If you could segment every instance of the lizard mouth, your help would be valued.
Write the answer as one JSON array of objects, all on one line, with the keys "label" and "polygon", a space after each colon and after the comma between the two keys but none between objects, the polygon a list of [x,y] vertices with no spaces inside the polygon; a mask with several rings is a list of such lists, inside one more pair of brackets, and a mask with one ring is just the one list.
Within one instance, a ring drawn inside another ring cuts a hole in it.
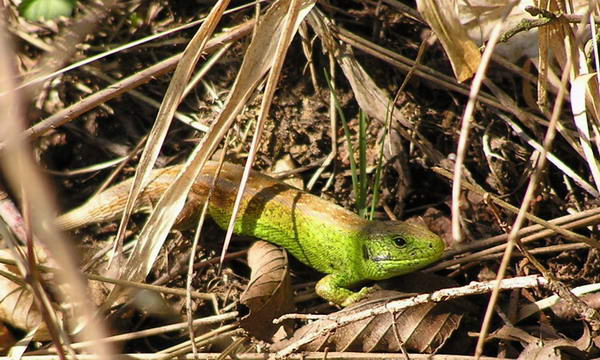
[{"label": "lizard mouth", "polygon": [[392,256],[388,254],[385,254],[373,255],[372,250],[368,248],[369,247],[363,245],[362,249],[363,251],[363,256],[365,260],[370,260],[376,262],[380,262],[385,261],[392,260]]},{"label": "lizard mouth", "polygon": [[387,255],[377,255],[379,256],[374,256],[370,257],[371,260],[376,262],[380,262],[392,260],[394,259],[391,256]]}]

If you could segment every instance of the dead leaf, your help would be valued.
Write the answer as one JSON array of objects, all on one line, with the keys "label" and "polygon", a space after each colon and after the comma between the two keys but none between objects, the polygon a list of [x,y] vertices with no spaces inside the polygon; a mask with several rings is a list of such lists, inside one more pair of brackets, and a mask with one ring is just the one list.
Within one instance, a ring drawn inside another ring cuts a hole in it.
[{"label": "dead leaf", "polygon": [[273,320],[284,314],[294,311],[293,298],[289,273],[287,253],[284,249],[264,241],[256,241],[248,251],[248,263],[252,270],[250,283],[240,299],[241,303],[247,306],[250,313],[241,319],[240,326],[253,336],[262,340],[269,341],[281,325],[273,325]]},{"label": "dead leaf", "polygon": [[[313,9],[308,19],[311,26],[329,52],[333,54],[350,85],[357,102],[362,110],[370,117],[387,124],[388,116],[392,117],[391,125],[396,129],[396,123],[410,129],[414,128],[413,124],[401,110],[390,111],[390,106],[394,102],[385,89],[380,88],[355,57],[351,46],[339,42],[333,34],[340,33],[337,24],[317,9]],[[415,144],[430,158],[435,162],[441,161],[445,157],[422,136]],[[407,133],[403,133],[403,128],[398,128],[402,136],[408,139],[413,138]]]},{"label": "dead leaf", "polygon": [[[1,321],[15,328],[21,329],[28,332],[39,326],[39,329],[33,339],[40,341],[50,340],[50,337],[46,326],[42,321],[42,317],[35,304],[32,292],[26,287],[24,282],[23,277],[15,266],[0,264],[0,297],[0,321]],[[46,264],[47,258],[41,249],[35,247],[36,251],[36,255],[39,264]],[[12,252],[6,248],[0,251],[0,257],[6,259],[10,260],[14,259]],[[26,249],[21,250],[26,252]]]},{"label": "dead leaf", "polygon": [[524,360],[554,360],[552,359],[561,360],[567,358],[572,358],[569,356],[575,356],[573,357],[582,359],[586,357],[585,354],[577,349],[566,340],[553,340],[545,343],[541,342],[530,343],[521,353],[518,358]]},{"label": "dead leaf", "polygon": [[[106,277],[115,278],[118,276],[118,265],[122,259],[114,262],[108,268],[108,257],[104,256],[99,259],[96,258],[98,253],[103,253],[104,248],[108,245],[101,242],[95,242],[90,244],[84,243],[78,245],[77,250],[81,257],[81,260],[80,264],[86,273],[98,274]],[[114,286],[113,284],[100,281],[88,281],[88,287],[90,298],[96,306],[102,306],[104,303],[106,298]]]},{"label": "dead leaf", "polygon": [[[286,154],[281,158],[276,161],[272,168],[271,174],[275,174],[292,170],[297,168],[296,164],[295,164],[293,159],[290,154]],[[284,178],[282,181],[298,189],[304,189],[304,184],[302,178],[297,175],[292,176]]]},{"label": "dead leaf", "polygon": [[[554,339],[549,341],[539,340],[530,342],[521,353],[517,359],[530,360],[550,360],[555,359],[559,360],[567,358],[579,358],[581,359],[586,358],[586,353],[578,348],[579,343],[566,339]],[[589,331],[587,337],[589,339]]]},{"label": "dead leaf", "polygon": [[[459,309],[451,302],[443,303],[428,303],[404,309],[396,313],[390,312],[357,321],[337,328],[332,332],[323,334],[311,342],[302,346],[299,350],[306,351],[350,351],[373,352],[396,352],[404,350],[425,353],[433,353],[438,350],[459,326],[464,311]],[[406,295],[397,291],[382,290],[375,293],[367,300],[330,315],[326,318],[309,324],[299,329],[291,339],[274,344],[272,350],[277,351],[301,340],[304,336],[318,331],[323,325],[337,322],[338,318],[350,315],[367,309]]]},{"label": "dead leaf", "polygon": [[[566,320],[572,320],[577,319],[580,315],[573,307],[569,302],[561,301],[550,307],[552,311],[559,319]],[[600,293],[592,293],[590,294],[581,295],[580,299],[585,302],[585,304],[594,309],[600,309]]]},{"label": "dead leaf", "polygon": [[[390,114],[389,107],[392,100],[385,89],[380,88],[364,68],[357,60],[351,46],[339,42],[335,37],[337,27],[333,21],[315,8],[308,18],[309,22],[311,26],[326,48],[335,58],[338,64],[341,68],[352,89],[357,102],[362,110],[369,116],[385,123],[388,115]],[[403,115],[401,111],[395,111],[391,114],[393,122],[397,122],[408,128],[412,128],[412,124]]]},{"label": "dead leaf", "polygon": [[574,341],[569,339],[561,338],[555,328],[550,331],[543,331],[543,329],[536,329],[534,335],[530,334],[526,331],[520,328],[505,325],[493,333],[491,337],[514,341],[518,341],[524,344],[525,347],[517,359],[558,359],[571,358],[570,356],[577,358],[585,358],[585,351],[589,350],[592,342],[591,335],[588,327],[584,327],[584,332],[578,340]]},{"label": "dead leaf", "polygon": [[[5,323],[15,328],[30,332],[39,326],[32,340],[41,341],[51,340],[46,325],[42,321],[42,317],[34,302],[33,294],[24,284],[23,277],[15,266],[0,264],[0,312],[0,321]],[[88,298],[97,306],[102,305],[112,285],[97,281],[93,281],[88,284]],[[64,284],[57,285],[52,276],[42,274],[46,280],[45,285],[52,288],[52,293],[65,295],[72,291],[68,285]],[[82,256],[84,264],[100,249],[102,245],[87,246],[82,244],[77,247],[77,251]],[[38,264],[48,266],[48,257],[40,247],[34,247]],[[90,271],[108,276],[105,262],[98,262]],[[0,257],[9,260],[14,260],[12,252],[7,249],[1,249]],[[63,320],[61,312],[56,312],[60,322]],[[56,309],[58,304],[52,304]],[[23,247],[20,251],[27,251]]]},{"label": "dead leaf", "polygon": [[465,29],[460,22],[454,8],[454,1],[417,0],[417,6],[419,11],[430,26],[439,39],[451,63],[456,78],[459,82],[463,82],[472,77],[477,69],[481,60],[481,55],[477,46],[470,38]]}]

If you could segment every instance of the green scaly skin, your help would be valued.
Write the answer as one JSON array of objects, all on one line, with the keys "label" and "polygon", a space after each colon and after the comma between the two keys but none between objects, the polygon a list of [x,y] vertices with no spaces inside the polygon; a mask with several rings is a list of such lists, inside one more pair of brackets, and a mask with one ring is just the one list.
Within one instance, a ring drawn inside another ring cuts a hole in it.
[{"label": "green scaly skin", "polygon": [[[318,197],[299,190],[277,180],[257,172],[252,172],[247,184],[234,230],[238,234],[256,237],[283,247],[303,263],[327,275],[316,284],[316,291],[321,297],[341,306],[346,306],[361,299],[369,292],[371,288],[363,288],[356,293],[347,288],[368,280],[382,280],[415,271],[439,259],[444,249],[444,243],[439,237],[424,227],[397,221],[368,221],[341,207]],[[65,214],[57,219],[58,225],[64,229],[70,229],[96,222],[116,220],[121,216],[131,182],[127,180],[99,194],[80,207]],[[208,205],[209,214],[222,229],[228,226],[243,167],[225,163]],[[217,164],[209,161],[193,186],[186,205],[176,223],[176,227],[185,228],[193,225],[199,214],[213,180]],[[153,171],[151,181],[136,204],[136,211],[147,210],[173,181],[181,167],[174,166]]]}]

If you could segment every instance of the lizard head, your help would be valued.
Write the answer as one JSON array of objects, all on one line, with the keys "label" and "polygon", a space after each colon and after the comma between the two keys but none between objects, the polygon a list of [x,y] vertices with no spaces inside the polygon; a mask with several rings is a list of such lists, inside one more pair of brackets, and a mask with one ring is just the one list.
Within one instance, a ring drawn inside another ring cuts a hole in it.
[{"label": "lizard head", "polygon": [[399,221],[372,221],[365,227],[363,235],[365,240],[362,244],[362,253],[366,278],[373,280],[381,280],[412,272],[425,266],[439,259],[444,251],[444,242],[440,237],[430,231],[426,227]]}]

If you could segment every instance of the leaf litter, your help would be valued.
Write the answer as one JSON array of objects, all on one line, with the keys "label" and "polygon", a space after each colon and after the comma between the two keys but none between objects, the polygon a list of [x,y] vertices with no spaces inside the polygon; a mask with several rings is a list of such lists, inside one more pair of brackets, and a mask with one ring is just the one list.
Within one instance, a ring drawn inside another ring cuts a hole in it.
[{"label": "leaf litter", "polygon": [[[442,2],[417,1],[421,14],[399,2],[385,1],[378,5],[360,2],[345,4],[319,3],[300,19],[311,52],[301,51],[300,41],[293,40],[284,54],[285,61],[254,165],[266,171],[281,157],[289,155],[304,179],[325,161],[333,145],[338,151],[321,171],[314,192],[352,209],[355,196],[348,171],[347,141],[358,144],[359,109],[367,114],[368,179],[374,176],[382,146],[386,151],[377,216],[424,221],[443,236],[451,251],[436,270],[460,284],[504,278],[509,281],[542,271],[521,255],[529,253],[543,265],[548,282],[560,281],[569,289],[599,282],[596,241],[598,178],[598,100],[596,27],[598,10],[576,1],[574,10],[562,1],[548,1],[534,9],[500,0],[481,8],[479,2]],[[584,305],[567,298],[551,311],[538,307],[528,319],[518,322],[519,309],[552,296],[557,287],[524,287],[500,293],[493,307],[485,296],[469,296],[469,304],[452,308],[448,302],[429,303],[344,324],[295,349],[309,351],[431,352],[528,358],[593,353],[597,335],[594,295],[583,295]],[[43,167],[50,170],[82,169],[84,175],[55,177],[60,207],[66,209],[87,198],[107,172],[86,167],[128,154],[151,127],[157,111],[141,99],[111,95],[111,87],[82,66],[45,83],[31,100],[30,119],[52,120],[52,114],[71,104],[88,103],[77,119],[57,129],[42,124],[43,131],[25,133],[39,139],[33,146]],[[273,258],[257,255],[267,262],[253,269],[249,287],[242,296],[248,273],[237,260],[245,245],[235,240],[222,272],[218,272],[221,232],[208,223],[193,263],[192,290],[212,296],[195,295],[191,304],[193,316],[200,318],[236,313],[238,299],[251,309],[244,328],[253,337],[283,345],[270,321],[292,309],[288,268],[300,293],[295,306],[301,311],[287,329],[299,328],[286,344],[318,331],[320,326],[359,310],[377,309],[400,295],[380,292],[383,297],[339,312],[311,295],[311,282],[320,276],[279,255]],[[158,149],[157,166],[181,162],[195,152],[201,164],[228,131],[226,160],[236,162],[246,157],[261,101],[260,88],[267,70],[258,71],[243,95],[231,96],[241,59],[266,70],[272,61],[244,54],[250,38],[232,35],[237,40],[182,102],[172,98],[180,116],[220,130],[209,145],[193,150],[203,134],[183,124],[172,124],[165,140],[149,142]],[[16,56],[21,74],[43,65],[44,75],[67,65],[73,58],[53,56],[39,39],[60,41],[78,23],[88,37],[77,36],[79,46],[69,50],[81,59],[113,46],[199,18],[198,10],[179,4],[146,3],[111,12],[107,21],[95,23],[85,16],[71,24],[64,19],[53,25],[28,24],[13,15],[7,27],[19,37]],[[158,280],[175,289],[182,288],[189,252],[188,233],[148,230],[144,232],[163,238],[134,270],[133,262],[117,271],[150,283]],[[180,32],[146,47],[128,49],[90,65],[116,79],[138,72],[183,49],[191,35]],[[180,295],[161,293],[171,315],[166,319],[132,301],[127,293],[113,310],[103,304],[121,334],[144,328],[158,329],[166,323],[185,323],[186,307]],[[254,352],[262,345],[248,341],[231,322],[195,325],[196,352]],[[505,38],[488,67],[471,118],[460,120],[469,99],[470,79],[481,65],[478,47],[496,22],[503,20]],[[180,328],[149,343],[133,339],[124,343],[124,351],[184,353],[193,351],[183,340],[189,332]],[[332,116],[323,68],[335,79],[335,91],[352,131],[349,138],[329,123]],[[90,228],[77,232],[73,248],[100,243],[99,257],[110,252],[110,228]],[[268,42],[279,31],[264,25],[264,9],[287,8],[289,1],[249,8],[261,12],[252,40]],[[515,238],[505,235],[521,226],[507,204],[517,207],[557,225],[524,224],[528,232]],[[170,80],[168,76],[135,83],[144,94],[161,102]],[[252,12],[243,9],[221,18],[216,32],[229,32]],[[527,235],[519,249],[505,255],[509,267],[499,272],[500,256],[510,246],[490,246]],[[464,185],[452,206],[452,179],[433,168],[462,173]],[[133,216],[122,249],[128,258],[133,243],[131,236],[145,216]],[[134,152],[120,167],[119,180],[133,175],[138,156]],[[464,153],[456,153],[462,120],[471,122]],[[35,328],[28,321],[4,319],[9,325],[27,332]],[[540,173],[538,189],[524,198],[533,173]],[[510,34],[520,25],[513,19],[525,19],[533,29]],[[33,317],[32,301],[21,301],[19,310]],[[0,297],[1,305],[9,307],[12,285]],[[81,306],[58,297],[56,307]],[[52,346],[45,350],[32,343],[28,351],[53,352]],[[481,340],[477,346],[467,331],[478,331]],[[480,328],[487,307],[493,310],[484,327]],[[212,125],[220,113],[227,126]],[[310,323],[312,314],[330,314]],[[466,35],[455,23],[469,24]],[[93,298],[102,303],[105,290]],[[145,20],[134,23],[131,13]],[[451,208],[459,221],[451,222]],[[544,157],[550,163],[539,169]],[[434,291],[423,287],[414,293]],[[399,186],[398,173],[406,177]],[[547,136],[554,127],[558,136]],[[564,105],[556,97],[564,93]],[[393,155],[403,153],[404,161]]]}]

